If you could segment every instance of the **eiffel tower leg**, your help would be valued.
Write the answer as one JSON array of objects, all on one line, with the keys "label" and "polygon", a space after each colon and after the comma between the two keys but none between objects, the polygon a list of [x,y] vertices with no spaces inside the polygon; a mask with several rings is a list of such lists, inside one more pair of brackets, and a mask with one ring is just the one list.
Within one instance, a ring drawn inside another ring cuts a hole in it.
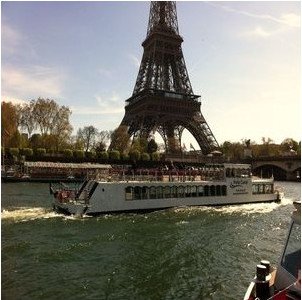
[{"label": "eiffel tower leg", "polygon": [[205,122],[200,122],[193,120],[190,121],[190,122],[186,124],[186,128],[193,136],[196,140],[203,154],[208,154],[214,150],[219,148],[219,146],[207,123]]}]

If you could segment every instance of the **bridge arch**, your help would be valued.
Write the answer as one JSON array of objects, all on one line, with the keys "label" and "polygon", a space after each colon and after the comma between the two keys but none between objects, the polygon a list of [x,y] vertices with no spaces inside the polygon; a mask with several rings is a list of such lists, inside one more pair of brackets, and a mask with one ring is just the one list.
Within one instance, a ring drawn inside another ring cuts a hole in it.
[{"label": "bridge arch", "polygon": [[276,179],[275,180],[281,181],[285,181],[287,178],[287,171],[284,169],[280,167],[273,164],[264,164],[253,168],[253,175],[260,176],[258,177],[268,178],[272,176]]}]

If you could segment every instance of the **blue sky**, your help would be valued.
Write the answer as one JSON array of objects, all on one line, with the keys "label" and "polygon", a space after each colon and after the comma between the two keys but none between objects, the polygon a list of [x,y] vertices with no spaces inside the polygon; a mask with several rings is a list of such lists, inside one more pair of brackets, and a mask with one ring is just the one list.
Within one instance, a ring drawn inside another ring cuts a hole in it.
[{"label": "blue sky", "polygon": [[[150,2],[8,2],[2,1],[1,8],[2,101],[20,102],[45,97],[54,99],[61,105],[68,105],[72,111],[71,121],[75,133],[79,127],[92,125],[101,130],[113,130],[118,126],[124,116],[124,101],[131,96],[136,79],[143,51],[141,44],[146,36]],[[300,114],[301,52],[300,2],[281,1],[255,2],[217,2],[185,1],[177,3],[179,30],[184,39],[182,47],[190,79],[194,93],[202,96],[202,112],[219,143],[226,141],[237,141],[248,138],[259,143],[262,137],[269,137],[278,143],[289,137],[301,140]],[[195,141],[186,131],[183,142],[187,145],[191,142],[196,145]]]}]

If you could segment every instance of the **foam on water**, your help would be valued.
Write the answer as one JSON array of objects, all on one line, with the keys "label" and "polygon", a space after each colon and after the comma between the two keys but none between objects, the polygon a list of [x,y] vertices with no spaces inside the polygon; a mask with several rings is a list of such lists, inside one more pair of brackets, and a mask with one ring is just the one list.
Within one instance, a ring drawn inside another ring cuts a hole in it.
[{"label": "foam on water", "polygon": [[61,217],[61,215],[47,209],[40,207],[32,208],[26,207],[22,207],[15,210],[3,210],[1,213],[1,219],[4,220],[13,220],[16,222],[23,222],[30,221],[38,219],[47,219]]},{"label": "foam on water", "polygon": [[281,206],[293,204],[293,200],[288,198],[283,198],[279,203],[275,202],[259,203],[244,204],[231,206],[220,207],[215,210],[217,211],[228,214],[239,213],[242,215],[265,213],[264,214],[271,212]]},{"label": "foam on water", "polygon": [[291,205],[293,203],[293,199],[289,198],[284,198],[279,202],[256,203],[244,204],[233,205],[219,206],[214,207],[212,206],[201,206],[185,207],[181,207],[173,209],[174,213],[194,212],[198,213],[199,212],[213,212],[213,213],[217,212],[225,214],[238,214],[245,215],[259,213],[268,213],[276,209],[281,206],[287,205]]}]

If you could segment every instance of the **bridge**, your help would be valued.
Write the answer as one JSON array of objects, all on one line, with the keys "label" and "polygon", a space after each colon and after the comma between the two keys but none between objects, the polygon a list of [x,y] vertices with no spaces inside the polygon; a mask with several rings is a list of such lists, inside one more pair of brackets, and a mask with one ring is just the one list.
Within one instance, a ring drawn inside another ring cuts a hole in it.
[{"label": "bridge", "polygon": [[256,158],[251,158],[244,160],[252,165],[253,174],[258,176],[269,177],[273,175],[276,180],[287,181],[301,181],[301,155],[292,155],[290,156],[264,157]]},{"label": "bridge", "polygon": [[[290,155],[288,156],[260,157],[254,158],[248,157],[243,159],[239,161],[228,161],[235,163],[246,163],[251,164],[253,175],[266,178],[273,176],[276,180],[283,181],[301,181],[301,155]],[[180,155],[172,154],[166,154],[163,158],[163,160],[168,161],[172,161],[175,163],[191,164],[192,165],[196,164],[215,163],[223,163],[226,159],[223,157],[210,157],[201,155],[195,151],[194,153],[189,153]]]}]

